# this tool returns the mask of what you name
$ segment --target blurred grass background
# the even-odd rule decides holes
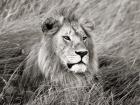
[[[140,30],[139,32],[140,26],[140,1],[138,0],[85,0],[79,1],[81,6],[80,11],[85,17],[89,18],[95,22],[95,32],[96,38],[95,38],[99,54],[100,53],[105,53],[115,56],[113,55],[118,55],[126,58],[133,61],[137,60],[137,58],[140,58]],[[5,34],[9,32],[18,32],[24,30],[28,30],[30,29],[35,30],[40,29],[40,26],[46,15],[48,11],[56,6],[57,7],[59,7],[63,2],[66,6],[72,2],[78,2],[78,0],[2,0],[0,2],[0,32],[1,34]]]

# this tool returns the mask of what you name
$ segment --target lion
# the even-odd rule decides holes
[[[50,83],[53,84],[57,85],[63,88],[78,87],[84,87],[92,83],[93,83],[94,76],[98,71],[98,62],[94,41],[94,36],[93,32],[94,28],[94,23],[89,20],[82,17],[76,15],[74,9],[70,9],[64,8],[57,11],[54,16],[54,14],[49,16],[43,23],[41,27],[43,34],[41,41],[36,43],[32,48],[27,58],[27,60],[23,74],[22,81],[22,87],[29,89],[35,90],[37,88],[34,88],[41,84],[43,80],[45,80]]]

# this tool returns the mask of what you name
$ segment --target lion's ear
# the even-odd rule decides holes
[[[82,19],[81,18],[80,23],[85,29],[89,31],[93,31],[95,27],[95,26],[94,22],[91,21],[86,19]]]
[[[46,19],[43,23],[41,27],[44,34],[45,33],[52,34],[57,32],[59,29],[61,24],[60,23],[60,22],[52,17],[50,17]]]

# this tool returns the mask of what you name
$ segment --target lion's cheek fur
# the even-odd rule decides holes
[[[68,62],[69,63],[78,63],[81,59],[81,57],[77,55],[70,55],[72,56],[67,56]]]
[[[82,58],[82,60],[87,66],[89,63],[89,55],[85,56]]]

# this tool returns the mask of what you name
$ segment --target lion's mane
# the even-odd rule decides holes
[[[52,41],[52,37],[55,35],[45,35],[47,36],[43,36],[42,40],[34,45],[31,50],[27,58],[27,63],[26,61],[25,69],[23,73],[22,82],[22,87],[30,89],[36,89],[44,80],[52,84],[56,84],[64,88],[67,87],[77,87],[86,86],[91,83],[94,77],[94,75],[98,68],[97,57],[94,44],[92,38],[90,38],[90,39],[87,46],[89,51],[89,55],[91,59],[89,63],[90,63],[90,65],[87,72],[83,73],[76,73],[78,74],[69,71],[64,67],[59,58],[55,53],[55,52],[52,46],[54,44]],[[72,9],[67,11],[63,9],[61,14],[70,21],[77,18],[76,17],[74,12]]]

